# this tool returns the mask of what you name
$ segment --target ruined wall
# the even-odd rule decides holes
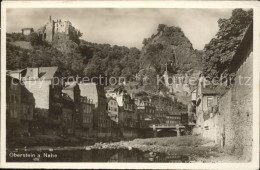
[[[54,30],[54,25],[53,21],[49,21],[46,25],[46,28],[44,33],[45,35],[44,34],[44,39],[49,42],[52,42],[53,38]]]
[[[247,159],[251,159],[252,145],[252,141],[253,137],[252,135],[253,127],[252,129],[253,111],[253,88],[252,83],[253,83],[252,79],[253,71],[253,56],[251,52],[248,58],[243,63],[238,70],[236,74],[236,83],[225,95],[221,97],[220,102],[220,113],[223,117],[223,126],[225,137],[224,146],[225,150],[231,153],[234,153],[239,156],[242,156]],[[242,78],[239,85],[239,76],[244,77]]]

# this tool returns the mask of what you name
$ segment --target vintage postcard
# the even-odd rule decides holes
[[[257,169],[259,165],[259,27],[259,2],[223,2],[144,1],[61,1],[15,2],[3,1],[1,7],[1,168],[103,168],[116,169],[120,168],[169,169]]]

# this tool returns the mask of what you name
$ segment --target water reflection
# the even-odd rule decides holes
[[[22,151],[7,151],[7,162],[33,162],[37,161],[42,162],[189,162],[189,157],[184,155],[168,155],[160,153],[147,152],[143,152],[139,150],[135,149],[131,150],[121,149],[116,149],[112,150],[104,149],[101,150],[95,149],[91,150],[57,150],[51,151],[32,151],[28,152]]]

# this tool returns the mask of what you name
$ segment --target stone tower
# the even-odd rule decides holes
[[[44,39],[49,42],[52,42],[54,33],[54,22],[51,18],[51,15],[49,18],[49,21],[47,22],[45,27],[46,27],[44,35]]]

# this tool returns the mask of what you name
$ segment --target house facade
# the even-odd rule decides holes
[[[118,89],[111,90],[106,93],[106,96],[109,98],[113,98],[108,101],[115,103],[115,101],[116,101],[118,108],[118,126],[120,130],[120,136],[127,138],[133,138],[137,136],[137,118],[136,109],[134,101],[131,96],[127,93],[127,91],[122,88],[116,88]],[[112,113],[110,110],[111,113],[109,114],[116,114],[116,112]],[[110,105],[111,107],[111,104],[107,105],[109,106]]]
[[[119,124],[124,137],[127,138],[133,138],[137,136],[137,117],[136,110],[135,106],[134,101],[129,94],[122,92],[117,99],[118,103],[121,103],[121,107],[119,104]]]
[[[113,97],[108,97],[107,100],[107,105],[108,115],[112,121],[114,121],[117,125],[118,123],[119,111],[119,107],[117,102],[116,99],[112,98]]]
[[[24,87],[22,82],[18,79],[12,77],[8,75],[6,77],[6,105],[7,103],[6,114],[7,134],[11,136],[6,136],[8,137],[25,135],[29,135],[30,136],[33,130],[33,126],[32,124],[34,109],[35,101],[33,95]]]
[[[166,115],[166,124],[175,125],[180,125],[181,123],[181,115],[179,114],[170,114]]]
[[[161,124],[165,124],[166,122],[166,115],[168,115],[168,113],[165,109],[161,108],[156,108],[155,113],[155,121],[156,119],[158,123]]]
[[[93,114],[95,106],[94,105],[92,100],[87,98],[88,97],[82,97],[81,95],[81,99],[80,118],[80,126],[82,130],[81,131],[81,136],[88,137],[94,137],[93,130]]]
[[[79,85],[75,82],[66,82],[65,85],[65,87],[63,87],[62,92],[63,93],[67,95],[72,99],[73,103],[72,110],[73,108],[73,131],[75,132],[73,132],[76,136],[80,136],[81,126],[80,127],[81,116],[82,118],[80,110],[81,105],[81,101],[80,90]]]
[[[32,94],[35,101],[34,117],[35,121],[35,126],[40,129],[41,133],[46,134],[61,134],[61,119],[63,102],[61,94],[62,86],[61,75],[57,67],[38,67],[36,68],[27,68],[19,72],[19,74],[10,72],[9,75],[16,77],[18,76],[23,83],[25,88]],[[47,124],[47,129],[46,127]]]
[[[215,126],[213,127],[209,126],[211,119],[209,118],[213,118],[218,111],[219,95],[219,93],[214,89],[208,86],[204,86],[203,81],[204,81],[204,77],[201,77],[199,82],[197,91],[196,108],[196,125],[193,130],[193,133],[196,134],[200,134],[205,137],[213,139],[215,135],[212,133],[209,132],[212,131],[208,129],[215,128]]]
[[[139,114],[140,120],[145,120],[149,121],[150,120],[154,120],[155,118],[155,109],[156,109],[154,104],[151,101],[151,99],[142,100],[140,99],[136,99],[135,102],[137,111]]]
[[[62,92],[63,105],[62,109],[61,124],[61,128],[62,134],[60,134],[64,137],[66,137],[74,134],[73,118],[74,108],[73,110],[74,102],[67,94],[63,93]]]
[[[85,83],[81,82],[83,83],[79,83],[79,87],[81,91],[81,96],[86,97],[91,100],[92,100],[95,107],[94,110],[93,114],[94,132],[95,136],[100,137],[110,137],[111,135],[111,122],[109,116],[108,118],[107,103],[107,99],[105,94],[104,87],[100,85],[98,85],[94,83]]]

